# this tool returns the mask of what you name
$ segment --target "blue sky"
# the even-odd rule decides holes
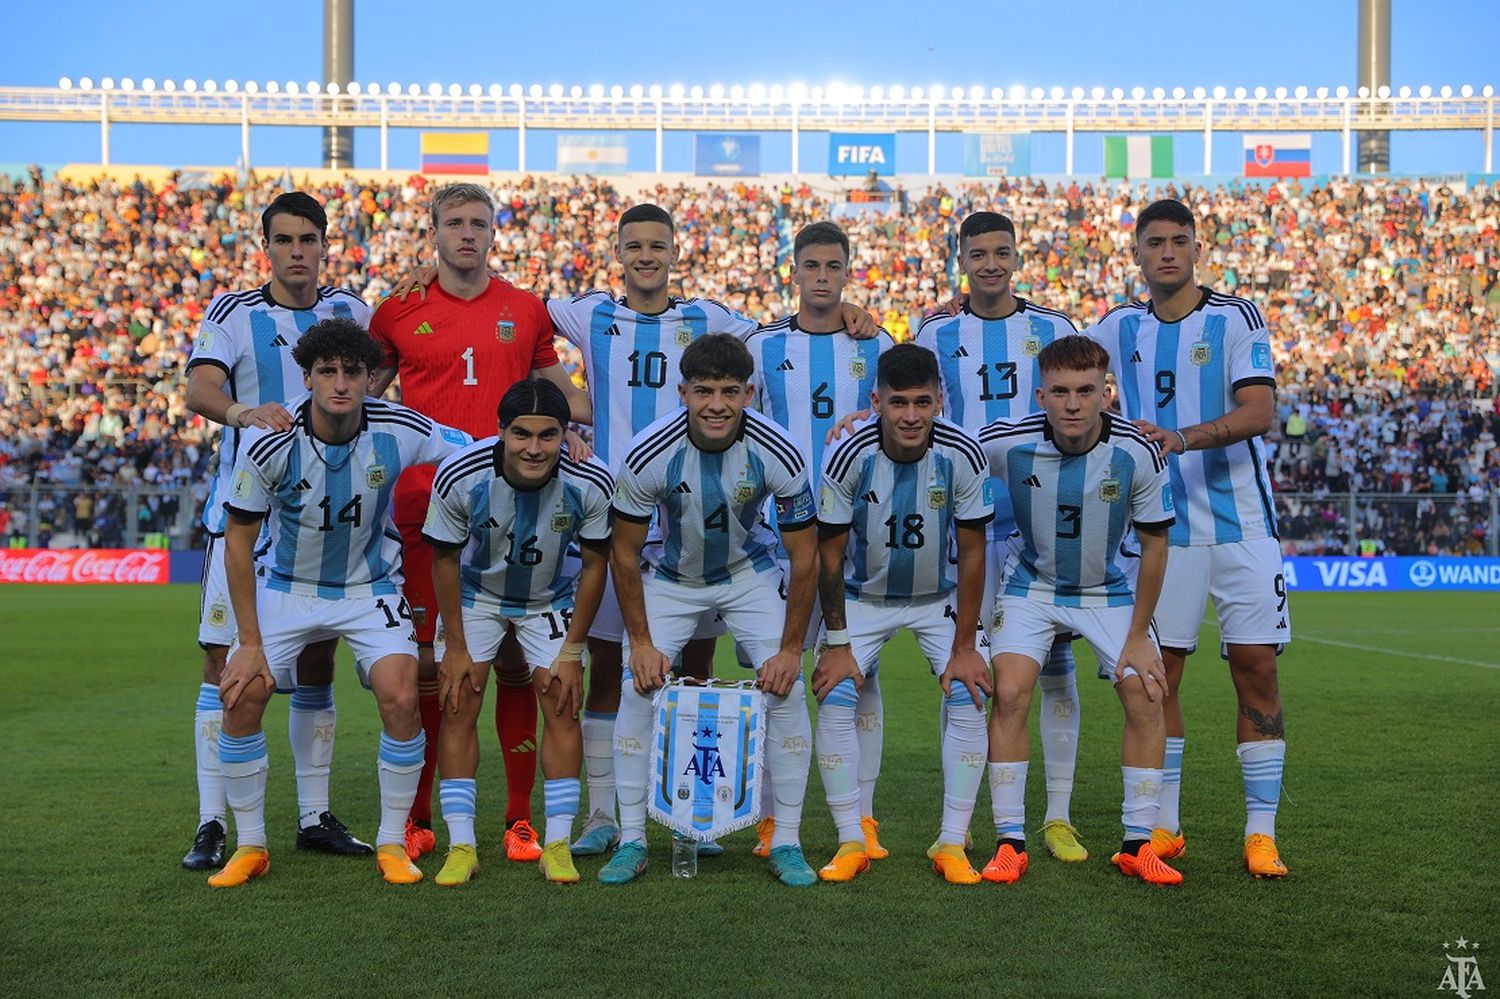
[[[664,84],[862,84],[1094,87],[1328,86],[1355,85],[1356,0],[1160,0],[1151,4],[1105,0],[916,4],[654,2],[632,5],[579,0],[567,5],[440,0],[355,0],[355,77],[381,83]],[[262,0],[225,15],[203,4],[139,0],[104,18],[100,2],[57,1],[9,6],[5,21],[12,48],[0,72],[0,85],[52,85],[61,77],[309,81],[321,77],[322,3],[317,0]],[[1394,0],[1391,85],[1500,84],[1500,4],[1492,0]],[[116,163],[234,163],[240,152],[236,127],[115,126],[111,155]],[[98,161],[98,126],[0,122],[0,162]],[[1480,133],[1393,134],[1392,165],[1396,172],[1470,172],[1483,168]],[[252,132],[252,161],[259,167],[318,165],[322,151],[316,129],[259,127]],[[1032,166],[1037,173],[1063,170],[1062,136],[1033,136]],[[926,171],[925,136],[903,135],[897,145],[898,168],[905,174]],[[1316,134],[1313,172],[1336,172],[1341,165],[1338,135]],[[1076,169],[1085,175],[1102,170],[1102,140],[1086,134],[1076,141]],[[417,166],[417,132],[392,132],[391,166],[404,169]],[[691,170],[692,135],[667,133],[666,169]],[[1198,171],[1202,158],[1201,136],[1179,133],[1175,153],[1179,172]],[[762,165],[769,171],[789,167],[789,138],[783,134],[763,138]],[[1214,143],[1215,172],[1234,172],[1240,159],[1239,138],[1225,134]],[[491,138],[491,162],[495,169],[515,168],[515,135],[496,132]],[[826,163],[826,138],[808,134],[801,149],[804,172],[817,172]],[[939,136],[939,171],[962,170],[962,138]],[[553,165],[553,142],[538,135],[529,144],[528,167],[545,170]],[[356,165],[379,165],[374,130],[356,134]],[[651,167],[650,134],[631,136],[632,167]]]

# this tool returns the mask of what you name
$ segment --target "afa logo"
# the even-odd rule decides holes
[[[1479,968],[1477,956],[1473,953],[1456,953],[1452,951],[1479,951],[1479,943],[1460,936],[1456,942],[1445,942],[1443,946],[1448,964],[1435,990],[1453,992],[1461,999],[1470,999],[1475,992],[1485,991],[1486,987]]]
[[[691,344],[693,340],[693,330],[690,324],[683,322],[678,325],[675,332],[675,343],[680,348],[685,348]]]
[[[928,487],[928,506],[933,509],[941,509],[947,505],[948,497],[947,489],[940,485]]]
[[[682,773],[683,777],[696,777],[703,785],[712,786],[715,778],[723,778],[727,776],[717,743],[722,733],[715,731],[710,725],[706,725],[694,732],[693,753]],[[686,799],[685,785],[679,787],[679,798]]]
[[[1209,341],[1199,341],[1192,344],[1190,356],[1191,362],[1197,366],[1204,366],[1208,364],[1212,358],[1212,349]]]
[[[554,512],[551,519],[551,529],[554,534],[564,534],[571,530],[573,523],[573,518],[570,512],[563,511],[561,512]]]
[[[515,322],[507,320],[499,320],[496,324],[496,339],[502,343],[512,343],[515,339]]]
[[[366,477],[368,487],[372,489],[378,489],[387,482],[387,471],[384,465],[375,464],[368,467]]]
[[[1098,493],[1101,502],[1112,503],[1117,502],[1122,496],[1121,482],[1118,478],[1108,477],[1101,482]]]
[[[228,616],[228,607],[222,602],[216,602],[210,606],[208,617],[209,624],[215,627],[223,627],[227,624]]]
[[[867,364],[864,358],[860,357],[855,357],[850,360],[849,367],[851,377],[857,380],[863,380],[866,376],[868,371]]]
[[[737,482],[732,494],[735,503],[742,505],[748,503],[754,498],[755,488],[755,483],[749,479],[744,479]]]

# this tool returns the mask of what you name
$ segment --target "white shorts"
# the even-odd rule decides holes
[[[611,574],[606,581],[599,608],[590,627],[588,638],[620,644],[624,644],[624,626]],[[695,628],[690,640],[716,638],[726,633],[727,629],[724,620],[715,612],[704,612]]]
[[[1276,646],[1278,655],[1291,640],[1290,616],[1279,543],[1270,537],[1232,543],[1170,548],[1162,593],[1154,616],[1163,647],[1195,651],[1207,602],[1212,597],[1220,632],[1222,655],[1229,644]]]
[[[954,638],[956,596],[951,595],[915,600],[865,600],[846,598],[845,607],[851,650],[857,664],[865,676],[873,674],[878,667],[880,654],[886,643],[902,629],[912,631],[935,677],[941,676],[948,666]],[[976,646],[983,657],[988,660],[988,638],[982,628],[976,636]]]
[[[513,631],[525,655],[527,665],[532,672],[548,668],[560,653],[572,618],[572,609],[541,612],[518,618],[503,617],[496,608],[468,607],[463,610],[462,621],[465,638],[471,657],[476,662],[492,662],[497,658],[500,646],[507,633]]]
[[[997,627],[990,632],[990,653],[994,656],[1009,653],[1024,655],[1036,662],[1039,669],[1047,663],[1053,644],[1057,638],[1076,634],[1085,639],[1096,654],[1099,677],[1113,680],[1118,658],[1128,636],[1135,608],[1132,604],[1110,607],[1065,607],[1035,599],[1002,594],[999,599]],[[1126,668],[1127,675],[1135,673],[1134,669]]]
[[[361,683],[368,688],[370,667],[387,655],[417,656],[417,644],[410,613],[404,598],[398,595],[334,599],[284,593],[260,587],[257,594],[257,608],[266,658],[279,692],[287,693],[296,689],[296,666],[299,655],[309,644],[335,638],[344,638],[353,652]]]
[[[204,557],[204,565],[201,584],[198,642],[201,647],[234,645],[237,639],[237,626],[228,590],[224,561],[224,538],[210,535]]]
[[[777,569],[761,573],[748,572],[724,584],[687,586],[649,577],[644,582],[644,600],[653,645],[669,659],[675,660],[685,645],[694,638],[705,616],[720,616],[740,647],[747,652],[756,669],[780,649],[780,640],[785,624],[786,605],[781,589],[782,575]],[[624,662],[629,663],[630,649],[627,635],[623,650]]]

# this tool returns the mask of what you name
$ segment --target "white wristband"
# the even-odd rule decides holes
[[[1179,439],[1181,445],[1182,453],[1186,453],[1188,450],[1188,444],[1184,435],[1180,428],[1172,431]]]
[[[849,632],[846,627],[842,629],[830,629],[825,632],[825,644],[830,647],[837,646],[846,646],[850,644]]]
[[[226,410],[225,419],[225,424],[234,427],[244,428],[241,420],[242,416],[252,408],[244,403],[234,403]]]

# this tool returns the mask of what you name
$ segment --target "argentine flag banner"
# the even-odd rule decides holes
[[[648,815],[677,833],[703,840],[715,839],[758,822],[763,769],[765,726],[764,697],[748,683],[706,686],[676,681],[659,690],[654,702],[653,745],[655,749],[648,800]]]

